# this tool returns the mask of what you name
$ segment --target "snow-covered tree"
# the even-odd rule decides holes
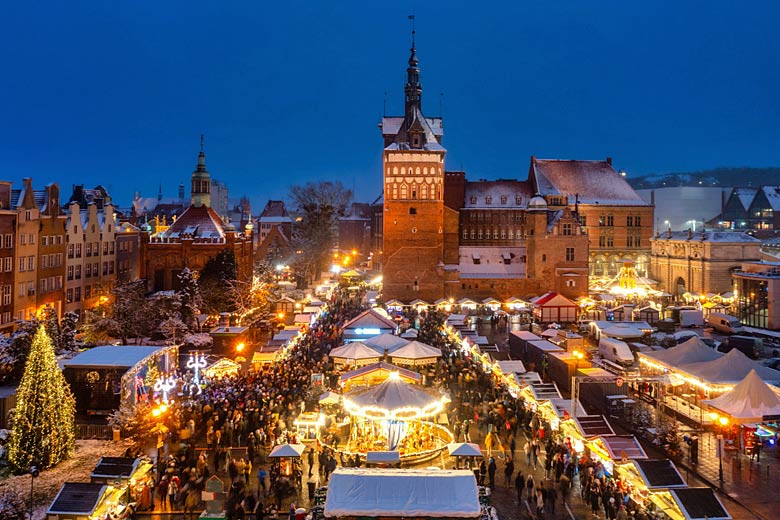
[[[32,320],[19,322],[17,329],[9,338],[4,338],[0,339],[0,383],[5,384],[12,384],[18,382],[22,375],[35,332],[39,326],[39,321],[34,318]]]
[[[179,319],[171,316],[160,323],[160,330],[166,338],[174,344],[178,344],[189,331],[187,325]]]
[[[75,440],[74,422],[75,410],[75,400],[62,373],[58,368],[53,345],[44,327],[39,327],[34,337],[21,381],[17,391],[17,402],[15,412],[14,425],[9,446],[9,463],[19,471],[26,471],[32,464],[44,469],[52,467],[69,456],[74,448]]]
[[[200,272],[199,281],[202,299],[202,310],[209,315],[216,315],[222,312],[234,312],[235,305],[229,284],[237,279],[237,265],[235,255],[232,250],[224,250],[208,260],[204,267]]]
[[[181,320],[192,330],[197,330],[197,321],[196,317],[199,312],[202,302],[199,285],[194,272],[186,267],[178,276],[180,287],[177,292],[181,303]]]
[[[26,517],[27,511],[25,500],[19,493],[9,489],[5,489],[1,495],[0,493],[0,520],[18,520]]]

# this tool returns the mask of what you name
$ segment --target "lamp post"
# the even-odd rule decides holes
[[[30,499],[29,514],[30,520],[34,519],[33,518],[33,513],[34,501],[33,497],[34,487],[34,479],[39,476],[40,473],[38,468],[36,465],[32,465],[29,470],[31,478]]]
[[[723,443],[723,437],[722,433],[717,435],[718,447],[719,471],[719,480],[722,486],[724,480],[723,469],[722,459]]]

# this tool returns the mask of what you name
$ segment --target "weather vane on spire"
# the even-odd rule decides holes
[[[204,135],[202,132],[200,135],[200,151],[203,152],[204,150]]]
[[[407,16],[410,21],[411,21],[412,33],[412,48],[416,47],[415,46],[415,16],[416,15],[412,14]]]

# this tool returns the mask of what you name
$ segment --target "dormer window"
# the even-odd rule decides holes
[[[507,197],[504,195],[502,195],[500,199],[501,200],[501,204],[504,205],[507,203]]]
[[[522,199],[521,195],[516,195],[515,200],[515,204],[517,205],[521,205],[522,201]]]
[[[485,203],[489,205],[490,204],[492,203],[492,197],[490,196],[486,196],[485,199]]]
[[[420,148],[421,146],[421,139],[420,135],[416,134],[412,136],[412,147],[416,148]]]
[[[477,197],[475,196],[471,196],[470,201],[471,204],[476,204],[477,202]]]

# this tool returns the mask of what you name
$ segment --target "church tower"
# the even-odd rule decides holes
[[[413,30],[405,88],[405,111],[403,117],[383,117],[380,127],[384,138],[383,167],[384,216],[383,221],[383,293],[386,300],[393,298],[408,302],[417,298],[432,302],[444,296],[444,162],[446,151],[441,142],[443,131],[441,118],[426,118],[422,112],[422,86]]]
[[[191,191],[192,205],[195,207],[210,207],[210,175],[206,168],[204,146],[204,136],[201,135],[200,151],[196,168],[192,173],[191,182]]]

